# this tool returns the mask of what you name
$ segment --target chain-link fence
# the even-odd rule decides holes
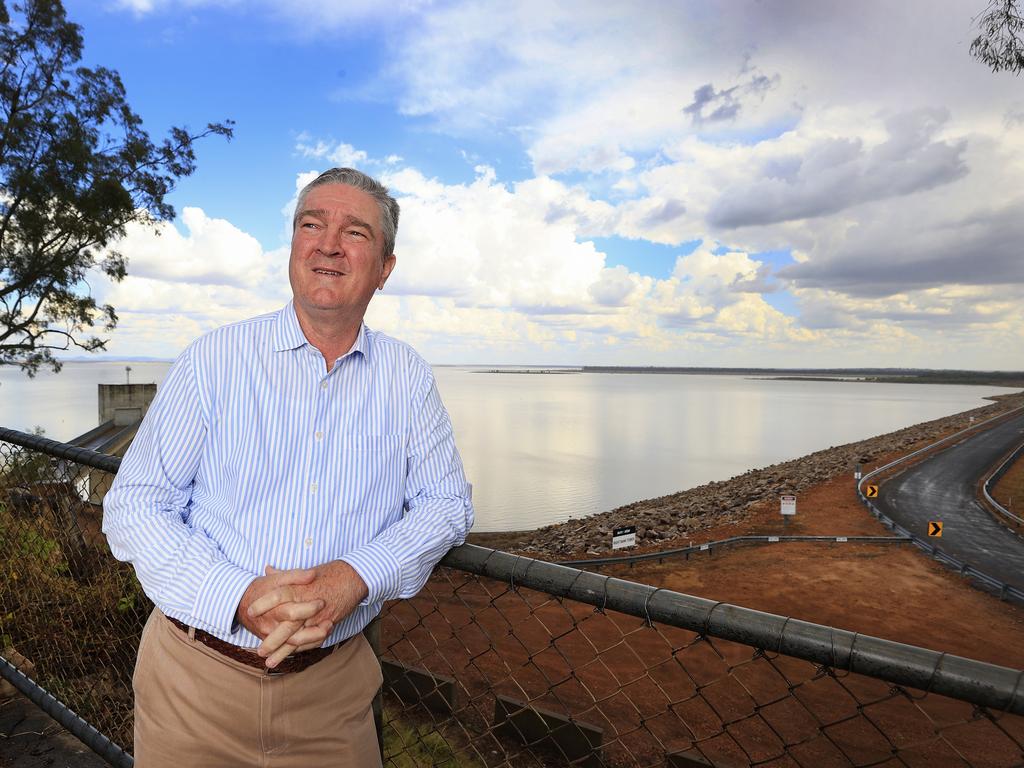
[[[1024,766],[1024,672],[697,598],[506,553],[467,546],[451,552],[417,598],[388,604],[377,627],[384,677],[382,731],[385,765],[398,766],[746,766]],[[117,460],[0,429],[0,489],[0,541],[8,555],[0,581],[0,624],[5,656],[120,745],[131,748],[131,675],[138,638],[149,608],[129,569],[111,559],[99,530],[99,502],[111,476],[105,470],[116,470]]]
[[[69,456],[91,454],[69,447],[53,449],[54,455],[0,441],[0,549],[5,555],[0,566],[0,653],[116,743],[130,747],[132,730],[131,707],[131,678],[141,628],[151,608],[130,567],[113,559],[101,532],[102,498],[113,478],[113,473],[74,461]],[[117,460],[107,456],[107,469],[116,469]]]

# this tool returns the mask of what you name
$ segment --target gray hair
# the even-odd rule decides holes
[[[297,225],[307,197],[310,191],[316,187],[329,184],[343,184],[365,192],[375,199],[380,209],[380,214],[383,246],[381,258],[385,259],[393,255],[396,238],[400,208],[396,200],[388,193],[388,189],[378,181],[355,169],[343,167],[326,170],[303,188],[298,195],[293,221],[293,231]]]

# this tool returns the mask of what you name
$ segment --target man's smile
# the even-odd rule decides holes
[[[332,270],[327,268],[314,268],[312,271],[317,274],[329,276],[344,276],[345,273],[336,270]]]

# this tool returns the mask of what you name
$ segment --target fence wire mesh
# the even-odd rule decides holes
[[[0,566],[0,653],[114,742],[130,748],[132,728],[131,678],[141,629],[151,607],[129,566],[113,559],[101,531],[102,498],[114,476],[105,471],[0,441],[0,549],[5,555]]]
[[[390,605],[382,618],[382,640],[386,679],[386,746],[394,765],[418,765],[422,754],[438,755],[437,765],[514,766],[568,764],[595,766],[938,766],[1012,766],[1024,764],[1024,721],[1022,717],[728,641],[456,571],[442,567],[417,598]]]
[[[941,695],[842,670],[841,652],[826,665],[714,636],[711,627],[684,629],[647,612],[650,594],[623,613],[527,587],[514,576],[503,580],[440,566],[417,598],[387,604],[378,624],[378,646],[384,672],[382,741],[386,766],[688,766],[986,766],[1024,766],[1024,716],[1007,710],[1024,711],[1024,672],[1005,711]],[[0,545],[7,554],[0,575],[0,639],[4,655],[115,742],[131,752],[132,708],[131,678],[140,631],[151,608],[129,567],[113,560],[100,531],[101,501],[113,475],[77,462],[0,441]]]

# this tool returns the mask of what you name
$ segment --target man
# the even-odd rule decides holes
[[[361,633],[385,600],[414,596],[448,548],[462,543],[473,518],[468,485],[429,366],[404,344],[367,328],[362,319],[375,290],[382,290],[393,268],[399,206],[380,183],[351,168],[327,170],[299,193],[288,269],[294,300],[282,310],[218,329],[194,342],[175,363],[149,411],[105,500],[104,530],[114,556],[133,563],[141,583],[156,607],[144,630],[134,675],[136,766],[380,766],[370,703],[381,683],[380,667]]]

